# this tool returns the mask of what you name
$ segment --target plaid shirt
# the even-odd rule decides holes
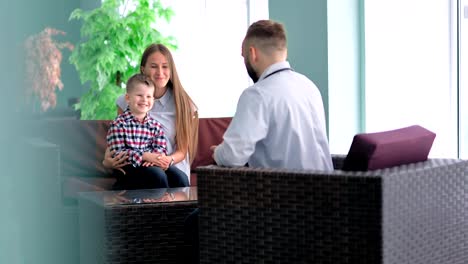
[[[143,121],[137,120],[130,111],[128,108],[127,110],[116,118],[111,124],[107,136],[107,143],[111,150],[116,150],[116,155],[122,151],[127,151],[129,157],[129,161],[136,167],[140,166],[143,161],[142,157],[144,152],[156,153],[163,153],[167,155],[167,143],[161,124],[149,115],[146,116]]]

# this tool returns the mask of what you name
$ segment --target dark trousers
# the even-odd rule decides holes
[[[127,174],[123,174],[120,170],[114,170],[114,175],[117,179],[117,180],[113,187],[114,190],[123,190],[146,189],[164,188],[187,187],[190,185],[186,174],[175,166],[171,166],[166,170],[154,166],[150,167],[138,166],[140,167],[133,167],[133,165],[128,165],[123,167],[123,169]]]

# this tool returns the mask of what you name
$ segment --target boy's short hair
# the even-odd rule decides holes
[[[126,89],[127,93],[133,91],[137,84],[144,84],[150,87],[154,88],[154,85],[150,78],[143,74],[139,73],[138,73],[129,78],[126,84]]]

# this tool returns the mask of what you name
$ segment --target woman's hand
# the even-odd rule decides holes
[[[119,153],[120,154],[114,156],[115,152],[115,150],[110,152],[110,148],[106,148],[104,159],[102,163],[106,168],[113,169],[117,169],[121,171],[125,174],[125,171],[121,168],[126,165],[130,164],[127,153],[123,151]]]
[[[167,169],[169,168],[171,161],[171,157],[169,156],[164,155],[166,154],[160,154],[158,158],[157,158],[160,164],[161,164],[160,167],[166,170]]]
[[[147,167],[154,166],[158,166],[156,164],[151,162],[146,161],[142,163],[142,166]]]
[[[161,153],[144,153],[142,158],[146,161],[143,164],[143,166],[155,166],[159,167],[164,170],[168,169],[169,166],[171,161],[172,161],[171,157]]]

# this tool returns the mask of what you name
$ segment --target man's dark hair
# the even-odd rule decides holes
[[[278,51],[282,51],[286,50],[287,46],[286,33],[283,24],[270,20],[260,20],[250,25],[244,40],[250,45],[254,45],[262,50],[267,52]]]

